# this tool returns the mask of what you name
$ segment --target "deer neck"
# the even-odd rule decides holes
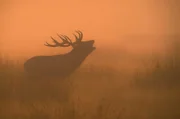
[[[84,60],[87,56],[87,54],[83,52],[79,52],[76,50],[72,50],[69,54],[69,56],[73,58],[74,60],[74,58],[78,60]]]

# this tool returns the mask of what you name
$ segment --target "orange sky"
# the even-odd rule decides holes
[[[160,46],[164,46],[159,42],[155,42],[156,40],[160,40],[166,37],[166,35],[173,34],[177,33],[177,28],[173,21],[178,21],[176,16],[179,13],[175,12],[178,8],[175,7],[173,2],[169,3],[165,0],[132,0],[6,0],[2,0],[1,5],[0,17],[1,15],[0,24],[2,27],[0,36],[1,40],[1,50],[10,57],[19,58],[23,56],[30,57],[34,55],[47,54],[51,52],[60,52],[65,50],[62,48],[57,48],[53,49],[46,47],[42,44],[46,41],[50,42],[50,36],[56,37],[56,33],[60,33],[68,35],[73,38],[72,33],[77,29],[84,31],[84,40],[92,39],[96,40],[96,44],[97,50],[102,51],[106,48],[109,49],[119,49],[139,53],[145,50],[150,52],[153,48],[156,50],[161,49]],[[155,40],[151,42],[147,42],[147,40]]]

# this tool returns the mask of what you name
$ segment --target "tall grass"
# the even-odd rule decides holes
[[[178,47],[173,46],[174,51],[172,51],[167,59],[162,61],[158,59],[152,61],[152,67],[148,69],[144,68],[144,72],[136,71],[134,76],[130,76],[111,67],[99,67],[92,65],[83,66],[79,69],[66,80],[56,80],[52,79],[40,80],[36,79],[36,80],[31,79],[25,75],[22,66],[6,59],[0,58],[0,118],[3,119],[162,119],[179,119],[180,115],[179,110],[180,110],[179,99],[180,99],[179,92],[179,80],[180,66],[179,51]]]
[[[0,62],[0,114],[0,118],[7,119],[35,119],[50,119],[48,118],[57,119],[62,118],[67,119],[78,118],[82,118],[92,116],[97,118],[101,118],[99,114],[95,114],[87,113],[83,112],[84,109],[79,109],[79,97],[76,91],[79,87],[76,85],[81,85],[80,82],[96,82],[96,80],[102,80],[102,79],[106,73],[105,81],[112,78],[114,73],[112,70],[100,69],[93,70],[96,68],[93,66],[88,66],[83,68],[79,70],[70,77],[64,81],[60,80],[49,79],[45,80],[31,79],[25,75],[21,67],[9,60],[1,59]],[[97,89],[99,87],[95,86],[93,87]]]
[[[138,75],[138,72],[136,73],[135,78],[136,84],[138,84],[138,86],[145,88],[162,88],[164,91],[164,88],[175,88],[179,87],[180,81],[180,49],[179,44],[180,44],[179,40],[175,40],[170,46],[171,46],[168,56],[167,55],[166,59],[160,59],[156,58],[155,60],[151,60],[150,58],[149,62],[152,62],[152,68],[145,73],[143,74]]]

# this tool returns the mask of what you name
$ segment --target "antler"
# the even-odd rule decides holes
[[[57,34],[58,36],[63,42],[61,42],[61,43],[56,40],[52,37],[51,36],[52,41],[56,44],[53,45],[46,42],[46,44],[44,44],[45,46],[52,47],[67,47],[72,46],[73,43],[72,42],[69,37],[65,35],[61,35]]]
[[[83,37],[83,33],[80,31],[75,31],[78,33],[79,37],[74,34],[73,35],[75,36],[76,40],[74,43],[72,41],[69,37],[65,35],[61,35],[57,34],[58,36],[63,42],[61,42],[61,43],[56,40],[52,37],[51,36],[52,41],[56,44],[53,45],[46,42],[46,44],[44,44],[45,46],[52,47],[67,47],[72,46],[74,49],[74,45],[81,42],[81,41]]]
[[[82,32],[78,30],[78,31],[75,32],[78,33],[79,37],[78,37],[74,34],[73,33],[74,37],[75,35],[76,41],[75,43],[78,43],[82,41],[83,37],[83,33]]]

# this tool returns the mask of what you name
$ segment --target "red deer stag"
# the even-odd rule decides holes
[[[75,71],[81,64],[90,53],[94,50],[95,50],[95,47],[93,47],[94,41],[95,40],[86,41],[82,41],[83,37],[83,33],[80,31],[76,31],[78,35],[78,36],[74,34],[76,42],[72,42],[72,41],[69,37],[65,35],[61,35],[57,34],[58,36],[62,41],[63,42],[58,42],[57,40],[52,37],[51,38],[54,43],[55,44],[50,44],[46,42],[45,46],[52,47],[67,47],[72,46],[73,49],[68,53],[59,55],[47,56],[36,56],[29,59],[24,63],[24,68],[27,73],[32,76],[49,77],[53,77],[55,76],[60,78],[64,78],[66,77]]]

